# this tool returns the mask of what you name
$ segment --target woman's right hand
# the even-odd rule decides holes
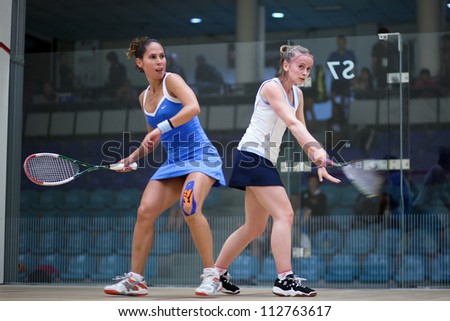
[[[329,161],[328,156],[325,150],[326,149],[321,148],[314,151],[312,158],[313,163],[317,165],[318,167],[318,172],[317,172],[319,179],[320,182],[322,182],[324,178],[334,183],[340,183],[341,181],[330,174],[328,172],[325,167],[329,165]]]
[[[313,153],[311,160],[315,165],[319,167],[323,167],[327,165],[328,156],[324,148],[317,148]]]
[[[331,182],[336,183],[340,183],[341,181],[337,178],[336,178],[330,174],[328,172],[325,167],[320,166],[317,173],[319,178],[319,181],[322,182],[324,178],[330,181]]]
[[[131,162],[128,157],[126,158],[125,158],[119,161],[118,164],[122,164],[124,165],[123,169],[117,171],[120,172],[128,172],[132,171],[132,167],[131,169],[130,164],[133,162]]]

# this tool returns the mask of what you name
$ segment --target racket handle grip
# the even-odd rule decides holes
[[[122,170],[124,167],[125,166],[121,163],[117,164],[113,164],[109,166],[109,169],[117,171]],[[136,162],[132,163],[127,166],[129,167],[133,170],[136,170],[138,166]]]

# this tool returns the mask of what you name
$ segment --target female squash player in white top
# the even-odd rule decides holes
[[[151,178],[143,194],[138,211],[133,237],[131,271],[123,276],[116,278],[116,283],[104,288],[105,293],[116,295],[148,295],[147,286],[143,276],[146,262],[153,244],[155,219],[179,200],[183,215],[190,229],[192,237],[201,257],[204,266],[201,285],[195,291],[196,295],[207,296],[216,293],[221,287],[218,273],[214,266],[212,237],[210,227],[202,212],[202,206],[212,186],[221,186],[225,185],[220,156],[204,132],[197,116],[200,111],[200,107],[194,92],[179,75],[166,72],[166,59],[163,46],[155,39],[144,37],[134,39],[131,43],[128,52],[129,58],[135,58],[137,70],[144,72],[149,84],[148,88],[141,93],[139,100],[148,124],[148,133],[139,148],[122,161],[126,166],[153,151],[160,142],[167,153],[167,159]]]
[[[273,220],[271,239],[271,247],[278,274],[272,290],[274,294],[281,296],[315,296],[317,292],[301,283],[302,279],[296,276],[291,267],[291,232],[294,214],[291,204],[276,167],[281,142],[286,129],[290,130],[307,155],[318,167],[318,175],[320,182],[324,178],[336,183],[341,182],[329,174],[325,168],[326,152],[307,130],[303,110],[303,95],[298,86],[304,83],[313,68],[313,55],[305,48],[298,45],[280,47],[280,69],[277,77],[263,82],[258,91],[250,124],[240,142],[228,186],[245,190],[245,224],[230,235],[224,244],[215,264],[221,276],[222,291],[235,295],[241,291],[237,286],[231,283],[227,270],[235,258],[256,238],[264,231],[270,214]]]

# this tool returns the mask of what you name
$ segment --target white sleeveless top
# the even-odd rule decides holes
[[[286,130],[286,125],[283,121],[263,98],[260,93],[262,88],[267,82],[274,81],[278,83],[283,89],[283,90],[287,104],[292,107],[292,111],[295,113],[299,104],[299,96],[298,89],[295,85],[292,88],[294,96],[294,104],[292,105],[289,100],[288,96],[281,84],[279,78],[275,77],[262,83],[257,93],[254,106],[254,110],[251,119],[250,124],[240,142],[238,146],[238,150],[251,152],[270,160],[275,166],[279,155],[280,146],[282,142],[283,136]]]

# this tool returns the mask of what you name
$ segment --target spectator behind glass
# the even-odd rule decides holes
[[[42,89],[41,90],[37,95],[33,96],[33,102],[34,104],[51,103],[57,103],[58,101],[58,97],[55,90],[53,85],[51,82],[47,81],[42,85]]]
[[[329,221],[326,217],[328,213],[327,196],[323,191],[319,189],[319,180],[316,175],[312,174],[307,179],[308,188],[301,192],[300,200],[301,216],[301,224],[309,226],[304,229],[309,235],[322,228],[331,228],[335,227]]]
[[[139,95],[133,87],[130,81],[127,79],[124,83],[116,92],[116,99],[120,102],[124,103],[128,103],[135,102]]]
[[[310,175],[307,182],[309,187],[301,193],[301,209],[309,211],[311,215],[316,216],[327,215],[327,198],[325,194],[319,188],[319,178],[315,175]]]
[[[332,112],[333,114],[332,118],[335,120],[343,121],[347,118],[348,108],[350,102],[351,90],[351,84],[357,73],[357,60],[353,51],[346,48],[347,42],[346,38],[340,35],[337,39],[337,50],[333,51],[328,58],[328,62],[332,62],[336,64],[333,67],[335,73],[335,77],[332,82],[331,87],[331,99],[333,108]],[[353,65],[353,68],[349,68]]]
[[[117,91],[125,84],[127,80],[126,69],[124,65],[120,63],[117,54],[111,50],[106,56],[106,60],[109,62],[110,66],[109,70],[108,81],[106,85],[106,94],[116,96]]]
[[[69,65],[67,56],[64,52],[59,55],[59,67],[58,71],[59,75],[59,91],[62,92],[72,92],[74,88],[74,74],[71,67]]]
[[[201,55],[197,55],[196,60],[197,66],[195,72],[195,80],[197,88],[199,94],[203,94],[220,93],[224,82],[222,76],[218,70],[214,67],[206,62],[205,56]]]
[[[412,93],[412,97],[433,97],[440,96],[440,91],[438,87],[437,82],[432,78],[430,70],[426,68],[420,69],[419,77],[414,81]]]
[[[316,68],[315,75],[312,79],[312,83],[311,87],[301,87],[304,97],[304,111],[308,121],[311,128],[314,128],[317,119],[316,114],[314,108],[314,103],[322,103],[328,100],[328,94],[326,86],[325,72],[322,65],[317,65]]]
[[[379,38],[372,48],[371,58],[372,64],[372,72],[374,77],[375,83],[377,89],[382,89],[386,88],[387,84],[387,76],[388,72],[398,72],[399,63],[398,62],[399,55],[397,45],[388,40],[381,40]],[[383,27],[378,30],[378,34],[389,33],[389,29]]]
[[[373,88],[373,78],[370,69],[366,67],[363,67],[359,75],[355,80],[354,84],[353,85],[353,89],[355,93],[355,98],[362,98],[370,92]]]
[[[429,169],[425,176],[423,185],[417,198],[414,203],[414,209],[418,212],[424,212],[422,211],[432,212],[440,214],[450,214],[450,184],[447,176],[450,171],[450,147],[440,147],[439,150],[438,162]]]
[[[46,82],[44,85],[43,90],[43,94],[46,101],[49,102],[56,103],[57,101],[57,95],[52,84],[50,82]]]
[[[184,79],[186,80],[184,69],[178,62],[177,59],[177,55],[176,53],[172,53],[168,55],[167,56],[167,71],[175,73],[179,75]]]
[[[360,193],[356,199],[353,208],[356,215],[353,227],[357,228],[366,227],[371,224],[375,224],[384,222],[387,226],[396,227],[400,227],[404,218],[405,228],[409,229],[414,227],[415,221],[410,217],[415,191],[415,186],[409,180],[406,175],[401,175],[401,171],[391,169],[383,174],[385,177],[384,187],[382,193],[378,196],[368,198]],[[387,155],[383,158],[387,161],[399,159],[394,155]]]

